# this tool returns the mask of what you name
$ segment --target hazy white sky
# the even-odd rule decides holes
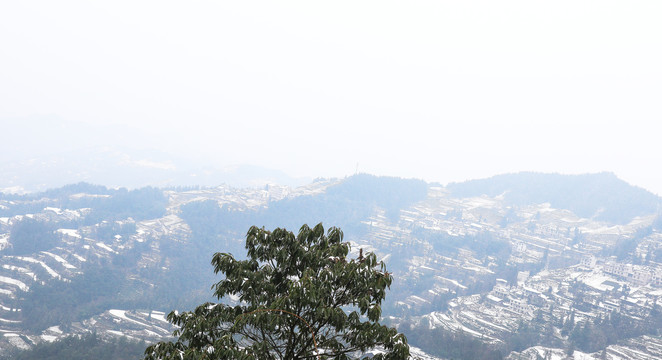
[[[297,2],[217,1],[7,1],[0,3],[0,121],[49,114],[71,121],[108,125],[129,125],[147,136],[142,139],[147,145],[225,164],[249,163],[279,169],[295,176],[343,176],[358,171],[446,182],[525,170],[568,173],[611,171],[629,182],[662,195],[662,141],[662,3],[658,1],[324,1]]]

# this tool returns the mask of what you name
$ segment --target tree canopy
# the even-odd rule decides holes
[[[280,228],[270,231],[253,226],[249,230],[246,237],[247,260],[237,260],[229,253],[216,253],[211,261],[215,273],[222,273],[225,278],[212,286],[217,299],[236,304],[206,303],[189,312],[168,314],[168,320],[181,328],[173,334],[179,338],[174,342],[161,342],[147,348],[144,359],[354,359],[363,357],[368,350],[379,349],[372,359],[406,359],[410,355],[406,338],[395,329],[380,324],[381,304],[393,279],[383,263],[377,261],[375,254],[360,252],[358,257],[349,260],[350,244],[343,241],[343,232],[337,228],[330,228],[326,234],[321,223],[313,228],[303,225],[296,237],[292,232]]]

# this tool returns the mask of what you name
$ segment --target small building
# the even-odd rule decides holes
[[[634,283],[642,286],[647,284],[651,282],[653,277],[653,275],[650,271],[643,269],[639,269],[641,270],[636,270],[631,273],[629,277],[630,280]]]
[[[658,269],[653,272],[652,271],[651,285],[658,287],[661,287],[662,285],[662,271],[661,271]]]
[[[497,279],[496,285],[494,286],[492,291],[496,297],[503,299],[505,299],[509,296],[510,292],[507,285],[507,281],[502,279]]]
[[[526,243],[522,242],[523,241],[519,241],[516,243],[515,250],[518,253],[522,253],[526,252]]]
[[[514,312],[520,314],[527,314],[531,311],[530,307],[525,299],[519,299],[515,298],[510,300],[509,305],[510,309]]]
[[[605,301],[600,303],[599,306],[600,307],[604,309],[608,312],[612,312],[614,311],[619,312],[620,310],[620,306],[616,301],[612,300],[607,300]]]
[[[528,271],[519,271],[517,275],[517,285],[519,286],[523,286],[526,281],[529,277],[530,276],[530,272]]]
[[[580,262],[580,266],[585,268],[587,269],[591,269],[595,268],[597,261],[596,257],[594,255],[590,254],[583,257]]]
[[[609,262],[604,265],[603,270],[604,272],[626,278],[632,273],[632,265],[614,262]]]

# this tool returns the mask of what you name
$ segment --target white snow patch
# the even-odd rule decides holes
[[[25,274],[29,276],[34,280],[36,281],[37,279],[36,275],[29,269],[22,267],[6,264],[2,264],[2,268],[12,271],[16,271]]]
[[[457,329],[471,334],[478,338],[483,338],[491,340],[495,340],[497,339],[474,330],[465,326],[461,324],[457,324],[459,325]]]
[[[126,310],[111,309],[109,312],[111,315],[140,325],[146,327],[150,327],[150,325],[130,318],[126,316]]]
[[[461,284],[457,281],[453,279],[449,279],[444,277],[438,276],[436,276],[434,277],[440,280],[449,282],[462,289],[467,289],[467,287]]]
[[[52,342],[56,340],[57,338],[57,336],[49,335],[43,335],[39,336],[45,341],[48,342]]]
[[[441,358],[435,357],[427,354],[420,349],[410,345],[410,354],[412,355],[410,358],[418,359],[423,360],[442,360]]]
[[[42,261],[29,257],[23,257],[17,256],[16,258],[20,260],[22,260],[28,262],[40,264],[53,278],[61,278],[61,276],[51,268]]]
[[[165,318],[165,314],[164,312],[156,311],[151,311],[151,317],[153,319],[167,323],[169,323],[167,319]],[[150,313],[140,312],[144,315],[149,317]]]
[[[6,338],[7,337],[9,342],[14,346],[24,350],[29,349],[30,347],[20,336],[19,334],[10,333],[4,334]]]
[[[125,336],[125,334],[120,331],[111,330],[107,330],[107,332],[108,332],[115,335],[120,336]]]
[[[77,259],[82,262],[86,262],[87,260],[83,257],[77,254],[73,253],[72,252],[72,256],[73,256]]]
[[[482,319],[477,317],[473,314],[469,312],[465,311],[460,312],[465,316],[491,327],[499,329],[508,332],[510,332],[510,330],[506,328],[488,321]]]
[[[524,350],[521,354],[537,355],[543,358],[548,354],[550,355],[552,360],[563,360],[567,359],[580,360],[594,360],[595,358],[590,354],[584,353],[575,349],[571,358],[567,356],[564,350],[555,348],[549,348],[541,346],[536,346],[531,348]]]
[[[431,302],[425,299],[415,295],[411,295],[408,299],[412,299],[410,300],[421,303],[429,303]]]
[[[82,237],[78,232],[78,230],[74,229],[67,229],[61,228],[63,229],[57,229],[56,231],[59,233],[72,237],[78,238],[82,238]]]
[[[153,331],[149,330],[145,329],[147,330],[144,330],[146,334],[151,336],[160,337],[161,335]]]
[[[0,276],[0,282],[4,282],[5,283],[14,285],[18,287],[23,291],[28,291],[29,287],[24,283],[21,281],[7,277],[3,276]]]
[[[0,322],[11,323],[20,323],[20,321],[15,320],[11,320],[0,318]]]
[[[4,310],[5,311],[13,311],[11,310],[17,311],[21,311],[21,309],[13,309],[4,305],[0,304],[0,309]]]
[[[169,322],[166,318],[164,314],[158,314],[154,312],[152,314],[152,318],[166,323],[170,323]]]
[[[116,253],[115,252],[112,248],[111,248],[105,244],[101,242],[97,242],[96,245],[110,252]]]
[[[479,273],[485,273],[494,274],[494,272],[486,268],[474,265],[463,265],[462,268],[468,270],[473,271]]]
[[[58,327],[60,326],[51,326],[53,327],[49,327],[47,330],[51,332],[62,334],[64,332]]]
[[[65,268],[70,269],[75,269],[77,268],[68,262],[63,258],[58,255],[49,252],[43,251],[41,252],[51,257],[63,265]]]

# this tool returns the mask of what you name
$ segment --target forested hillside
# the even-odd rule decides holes
[[[449,184],[448,188],[453,196],[462,197],[468,197],[486,195],[493,197],[502,195],[509,204],[521,206],[548,202],[555,208],[571,210],[579,216],[596,219],[619,224],[626,224],[635,217],[645,215],[656,212],[660,205],[660,198],[641,188],[633,186],[619,179],[612,173],[605,173],[578,175],[570,175],[531,173],[518,173],[494,176],[490,178]]]
[[[267,229],[283,227],[296,233],[304,223],[341,227],[355,258],[361,252],[374,252],[393,275],[393,282],[382,305],[383,320],[408,336],[410,343],[435,356],[459,359],[501,359],[539,351],[588,353],[613,359],[616,353],[643,351],[650,356],[662,356],[652,350],[660,342],[662,275],[662,216],[658,211],[659,198],[607,174],[573,176],[523,173],[442,186],[421,181],[360,174],[343,179],[319,179],[298,189],[275,185],[255,188],[211,187],[116,189],[81,183],[30,195],[0,194],[0,314],[0,348],[5,356],[19,356],[20,349],[33,349],[20,355],[29,358],[43,354],[64,354],[65,349],[89,342],[93,348],[117,347],[122,336],[147,344],[166,339],[174,329],[164,318],[171,310],[186,311],[206,301],[215,301],[208,287],[219,280],[209,263],[215,251],[245,256],[245,232],[253,225]],[[84,335],[79,342],[69,335]],[[236,298],[220,299],[231,304]]]

